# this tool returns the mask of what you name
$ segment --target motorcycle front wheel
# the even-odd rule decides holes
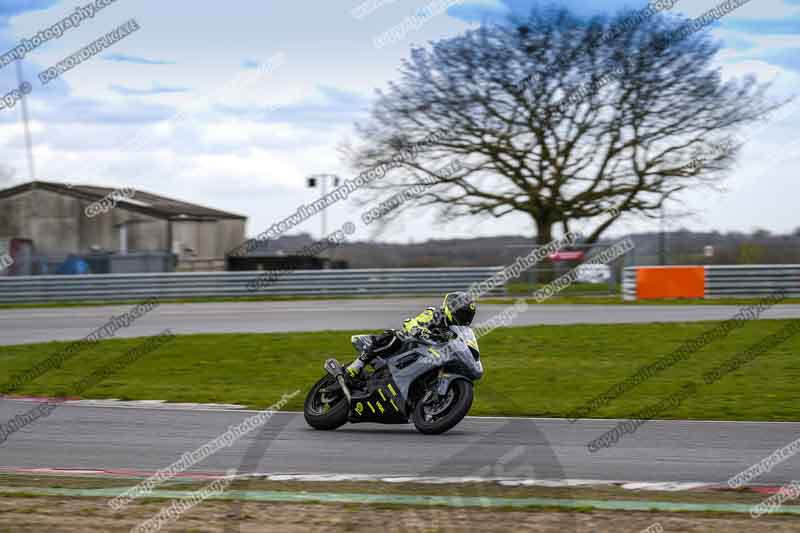
[[[347,423],[349,407],[343,392],[334,377],[328,375],[319,380],[309,391],[304,404],[304,418],[311,427],[321,430],[333,430]]]
[[[446,395],[435,400],[418,401],[412,414],[412,420],[416,428],[423,434],[442,434],[457,425],[466,415],[471,407],[473,400],[473,384],[467,381],[460,379],[451,383]]]

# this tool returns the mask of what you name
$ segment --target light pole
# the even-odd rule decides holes
[[[667,264],[666,237],[666,217],[664,204],[662,203],[660,210],[660,227],[658,245],[659,265],[663,266]]]
[[[33,153],[33,147],[29,123],[29,117],[27,103],[27,95],[23,94],[20,102],[21,106],[21,112],[24,128],[29,175],[30,181],[36,181]],[[22,62],[21,60],[16,60],[16,70],[18,82],[18,87],[21,87],[23,83]]]
[[[321,198],[325,197],[327,193],[328,180],[331,180],[334,187],[338,187],[340,183],[340,179],[337,175],[331,174],[315,174],[307,177],[307,186],[310,188],[314,188],[319,184],[321,188]],[[322,232],[321,239],[325,239],[327,235],[327,216],[326,209],[323,209],[321,213],[322,225]]]

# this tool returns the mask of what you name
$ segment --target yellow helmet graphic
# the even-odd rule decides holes
[[[476,313],[476,305],[470,295],[465,292],[456,292],[446,294],[442,305],[442,311],[448,325],[469,326],[472,322]]]

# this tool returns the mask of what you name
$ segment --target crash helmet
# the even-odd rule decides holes
[[[447,325],[466,326],[470,326],[476,314],[476,305],[471,295],[466,292],[453,292],[445,295],[441,308],[441,311],[444,316]]]

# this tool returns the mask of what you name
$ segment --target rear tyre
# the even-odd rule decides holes
[[[307,396],[304,405],[304,417],[307,423],[312,427],[319,430],[333,430],[347,423],[349,407],[344,394],[338,386],[336,379],[331,376],[326,376],[321,379],[312,387]],[[323,390],[330,387],[330,391]]]
[[[471,407],[473,400],[473,384],[465,380],[460,379],[451,383],[446,396],[437,403],[418,401],[412,414],[412,420],[416,428],[423,434],[442,434],[457,425],[466,415]]]

